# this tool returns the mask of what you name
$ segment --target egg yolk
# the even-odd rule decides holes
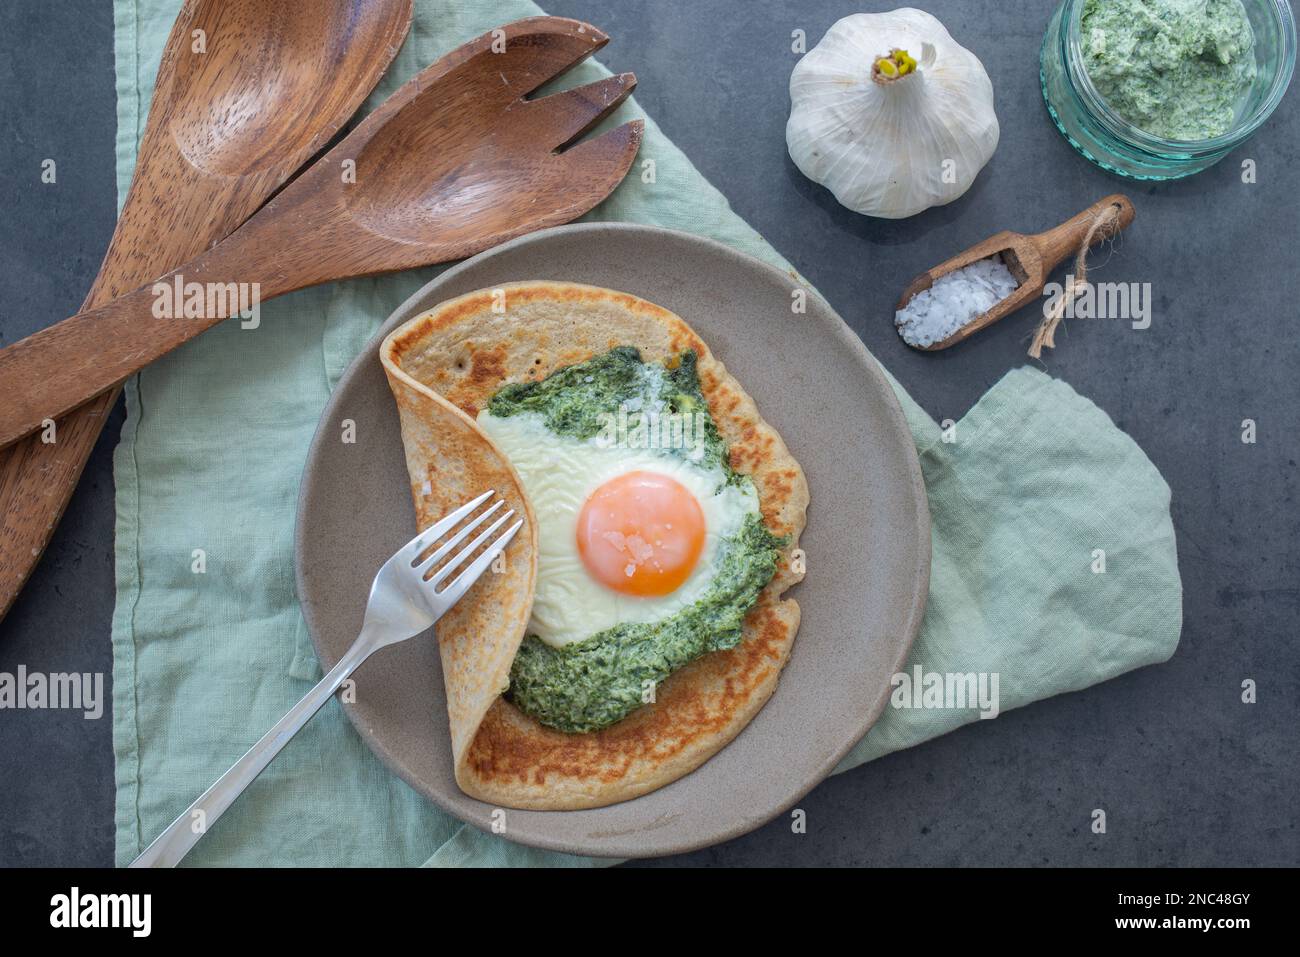
[[[608,481],[595,490],[585,502],[577,520],[577,546],[586,570],[597,581],[616,592],[643,597],[668,595],[685,582],[699,560],[705,541],[706,528],[703,510],[693,494],[672,477],[647,471],[633,471]]]

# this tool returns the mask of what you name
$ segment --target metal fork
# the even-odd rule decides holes
[[[457,509],[415,537],[385,563],[373,580],[360,634],[340,660],[320,682],[132,862],[131,867],[174,867],[218,818],[363,662],[379,649],[409,639],[427,630],[467,592],[524,524],[521,518],[493,540],[495,532],[516,513],[508,510],[453,556],[450,552],[505,504],[498,500],[457,529],[457,525],[495,495],[492,489]],[[436,590],[464,561],[486,544],[486,549],[444,589]],[[455,528],[455,534],[427,555],[423,554]],[[446,563],[430,576],[429,571],[450,555]]]

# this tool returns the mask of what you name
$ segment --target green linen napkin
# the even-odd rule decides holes
[[[126,389],[128,416],[115,457],[117,603],[113,625],[117,861],[125,865],[315,682],[320,673],[294,594],[292,539],[296,495],[309,441],[332,384],[386,316],[438,270],[431,269],[316,288],[264,304],[259,329],[225,323],[142,372]],[[1093,404],[1040,372],[1022,368],[1007,375],[956,425],[943,430],[895,383],[921,456],[933,519],[932,585],[927,614],[907,671],[998,673],[1001,711],[1096,683],[1172,655],[1181,628],[1181,596],[1167,485],[1140,449]],[[521,847],[463,824],[424,800],[374,758],[332,701],[198,844],[186,863],[234,865],[495,865],[588,864],[594,861]],[[784,268],[789,268],[648,119],[643,151],[658,162],[655,185],[632,176],[589,219],[636,221],[705,234]],[[181,0],[115,0],[119,196],[129,184],[159,57]],[[504,22],[541,12],[526,0],[418,0],[411,35],[366,109],[447,50]],[[948,732],[979,717],[976,710],[889,708],[837,771]],[[584,83],[607,73],[588,61],[572,80]]]

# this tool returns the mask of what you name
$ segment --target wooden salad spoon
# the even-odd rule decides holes
[[[640,144],[643,121],[631,121],[590,140],[568,145],[622,102],[635,86],[629,73],[532,100],[526,96],[602,47],[609,38],[590,25],[562,18],[538,17],[514,22],[459,47],[404,85],[313,166],[299,176],[230,237],[177,270],[106,305],[62,321],[0,351],[0,392],[8,398],[0,412],[0,445],[39,428],[43,419],[60,415],[239,310],[234,283],[260,301],[323,282],[404,269],[462,258],[533,230],[568,222],[600,203],[626,175]],[[198,317],[178,318],[181,302],[167,303],[179,281],[188,301],[190,287],[207,293]]]
[[[903,310],[915,295],[929,288],[943,276],[983,259],[999,256],[1019,285],[1016,289],[987,311],[975,317],[945,339],[919,348],[925,351],[935,351],[951,347],[1024,306],[1041,293],[1053,270],[1071,254],[1075,254],[1095,224],[1101,224],[1090,241],[1095,244],[1114,236],[1131,224],[1135,213],[1131,202],[1122,194],[1112,194],[1053,229],[1032,236],[1004,230],[916,277],[906,288],[895,309]]]
[[[377,83],[402,44],[412,20],[412,0],[336,0],[308,5],[298,0],[186,0],[164,48],[132,182],[106,255],[82,309],[99,306],[184,262],[232,232],[342,128]],[[112,388],[64,416],[46,436],[35,435],[0,451],[0,618],[7,611],[45,548],[121,389]]]

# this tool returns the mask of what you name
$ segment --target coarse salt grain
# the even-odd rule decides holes
[[[904,309],[896,312],[895,322],[900,336],[911,346],[924,347],[946,339],[971,320],[986,312],[1016,289],[1018,282],[1000,258],[995,256],[977,261],[943,276],[928,289],[914,295]]]

